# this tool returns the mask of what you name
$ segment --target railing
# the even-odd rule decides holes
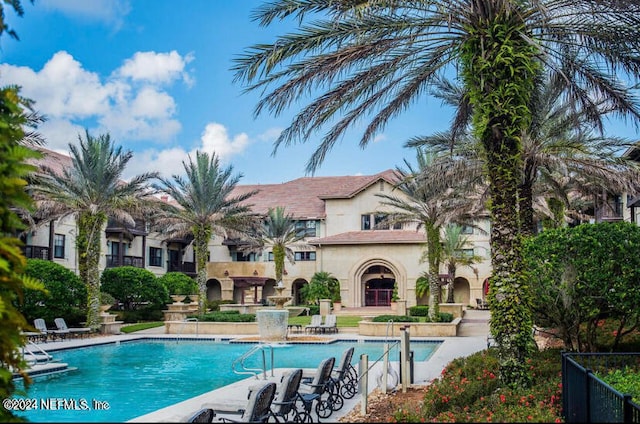
[[[49,247],[43,246],[27,245],[23,247],[23,252],[26,258],[35,259],[40,259],[49,260]]]
[[[196,274],[196,267],[195,262],[185,262],[179,263],[167,261],[167,272],[182,272],[186,274]]]
[[[109,268],[125,266],[131,266],[139,268],[144,268],[144,262],[142,257],[134,256],[122,256],[122,261],[120,261],[120,257],[117,255],[106,255],[106,267]]]
[[[605,374],[609,371],[630,366],[640,369],[640,354],[636,353],[573,353],[563,352],[562,357],[562,391],[563,413],[566,423],[577,422],[587,423],[596,422],[619,422],[640,423],[640,405],[632,401],[631,396],[621,393],[600,379],[596,374]]]
[[[267,370],[265,349],[270,348],[270,360],[271,376],[274,377],[274,355],[273,346],[268,344],[259,344],[254,346],[244,354],[232,362],[232,370],[235,374],[242,375],[253,375],[257,380],[259,374],[263,373],[263,379],[267,380]],[[244,361],[258,352],[262,353],[262,369],[246,367]],[[240,370],[236,369],[241,366]]]
[[[28,357],[31,357],[34,363],[47,363],[53,360],[52,356],[34,342],[30,340],[28,340],[26,345],[22,345],[22,354],[24,359],[28,362]],[[34,348],[40,353],[34,353],[30,348]]]
[[[197,317],[191,317],[184,319],[183,323],[178,332],[177,335],[181,335],[186,323],[191,322],[196,322],[196,336],[200,335],[199,334],[199,321]],[[175,340],[177,341],[180,339],[178,338]]]

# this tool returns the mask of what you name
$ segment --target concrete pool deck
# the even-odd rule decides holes
[[[465,314],[458,336],[454,337],[411,337],[411,341],[436,340],[443,342],[428,360],[414,362],[414,385],[426,385],[439,376],[446,365],[456,358],[470,355],[487,347],[488,324],[489,312],[471,310]],[[245,407],[249,388],[264,381],[262,374],[259,379],[251,377],[147,414],[134,418],[128,422],[184,422],[195,412],[204,407],[227,410]],[[38,344],[49,353],[64,349],[130,340],[167,338],[172,339],[180,337],[195,339],[224,340],[237,337],[226,335],[213,336],[209,335],[183,335],[166,335],[163,328],[159,327],[126,335],[112,335],[97,337],[72,339]],[[357,394],[353,399],[345,399],[345,406],[321,422],[335,422],[352,410],[361,407],[361,395]],[[384,340],[384,338],[365,336],[353,333],[340,332],[327,337],[334,339],[361,340]],[[382,364],[375,364],[369,373],[368,384],[369,393],[377,387],[376,378],[381,374]],[[273,375],[267,374],[267,381],[279,382],[284,369],[275,369]],[[397,372],[398,370],[398,361],[389,361]],[[305,373],[313,373],[316,369],[305,369]],[[377,358],[369,358],[370,363]],[[238,338],[246,337],[241,334]]]

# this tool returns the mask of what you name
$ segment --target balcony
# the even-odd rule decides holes
[[[177,262],[173,262],[167,261],[167,272],[181,272],[187,275],[192,276],[196,276],[196,266],[195,262],[183,262],[181,263]]]
[[[120,257],[116,255],[106,255],[106,268],[111,268],[125,266],[131,266],[139,268],[144,268],[144,261],[142,257],[134,256],[122,256],[122,264],[120,261]]]
[[[49,247],[43,246],[27,245],[23,247],[23,252],[26,258],[31,259],[40,259],[49,260]]]

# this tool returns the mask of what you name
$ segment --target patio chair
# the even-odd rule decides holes
[[[267,422],[271,415],[271,406],[276,390],[276,384],[273,382],[268,382],[262,385],[254,386],[249,392],[249,396],[246,408],[233,411],[218,410],[214,410],[214,422],[243,422],[262,423]],[[240,416],[237,420],[223,416],[219,416],[219,414],[230,415],[239,414]]]
[[[350,347],[344,351],[339,364],[332,372],[331,376],[336,383],[337,390],[340,396],[344,397],[346,399],[350,399],[354,397],[357,392],[358,387],[357,384],[357,373],[355,369],[351,364],[354,352],[354,347]]]
[[[55,322],[57,329],[62,332],[66,332],[73,335],[78,336],[83,336],[87,335],[91,332],[91,328],[87,327],[68,327],[64,318],[55,318],[54,322]]]
[[[484,310],[489,309],[489,305],[488,304],[485,300],[478,298],[476,298],[477,305],[478,309],[480,309]]]
[[[277,423],[281,419],[285,422],[301,422],[301,418],[296,408],[297,395],[302,378],[303,370],[300,368],[284,372],[281,381],[281,385],[271,404],[271,414]]]
[[[298,393],[298,399],[303,403],[304,411],[298,411],[300,416],[304,418],[301,422],[310,422],[311,412],[314,401],[315,401],[315,411],[319,418],[328,418],[333,412],[332,399],[331,395],[325,399],[322,398],[323,394],[330,393],[331,375],[335,362],[335,357],[329,357],[321,362],[318,367],[313,379],[310,383],[301,383]]]
[[[38,319],[34,319],[34,326],[43,336],[44,341],[48,340],[50,336],[54,339],[59,338],[64,339],[69,332],[70,331],[55,330],[47,328],[45,320],[41,318],[36,318]]]
[[[324,333],[329,332],[336,333],[338,332],[337,323],[337,316],[334,314],[330,314],[325,317],[325,322],[319,326],[319,330],[320,330]]]
[[[213,417],[215,416],[213,408],[203,408],[198,411],[191,416],[187,421],[189,423],[213,423]]]
[[[305,326],[305,333],[312,332],[318,332],[322,323],[322,316],[320,315],[312,315],[310,324]]]

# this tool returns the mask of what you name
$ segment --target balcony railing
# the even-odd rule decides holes
[[[144,261],[142,257],[134,256],[123,256],[121,263],[119,256],[115,255],[106,255],[106,267],[111,268],[125,266],[131,266],[139,268],[144,268]]]
[[[43,246],[28,245],[23,248],[23,252],[26,258],[33,259],[40,259],[49,260],[49,247]]]
[[[184,273],[188,275],[196,275],[196,266],[195,262],[183,262],[181,263],[177,262],[173,262],[167,261],[167,272],[180,272]]]

